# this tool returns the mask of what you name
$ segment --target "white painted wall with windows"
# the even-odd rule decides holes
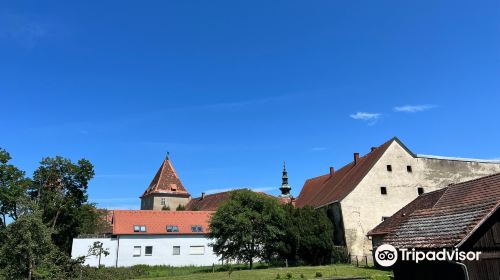
[[[210,241],[204,234],[182,235],[152,235],[138,234],[136,235],[121,235],[116,238],[102,238],[98,240],[104,243],[106,248],[109,248],[110,254],[107,258],[102,257],[101,264],[108,266],[131,266],[140,264],[151,265],[190,266],[207,266],[220,263],[218,257],[213,253],[212,249],[209,245]],[[76,258],[82,255],[86,255],[88,251],[88,247],[98,239],[84,239],[76,238],[73,241],[72,258]],[[92,266],[97,266],[96,257],[88,258],[85,264]]]

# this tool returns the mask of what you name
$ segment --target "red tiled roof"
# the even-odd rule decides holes
[[[386,234],[390,232],[396,228],[401,224],[409,219],[410,215],[414,212],[418,210],[432,208],[441,197],[444,193],[445,189],[441,189],[433,192],[425,193],[417,197],[417,198],[390,217],[385,220],[373,229],[369,231],[367,235],[377,235]]]
[[[141,197],[147,196],[147,195],[155,193],[162,193],[175,194],[183,196],[189,196],[181,181],[177,175],[175,170],[169,159],[165,159],[156,174],[149,186]]]
[[[113,223],[113,233],[118,235],[123,234],[201,234],[191,232],[191,226],[197,225],[201,225],[203,229],[203,233],[208,233],[210,216],[215,212],[211,211],[172,211],[150,210],[114,210]],[[167,225],[179,226],[179,232],[171,233],[167,233],[166,228]],[[146,232],[134,232],[134,225],[146,226]]]
[[[401,144],[397,138],[393,138],[364,156],[359,158],[357,162],[351,162],[333,173],[333,177],[329,173],[324,175],[306,180],[306,181],[296,201],[296,207],[302,207],[308,205],[315,207],[319,207],[332,202],[340,200],[346,197],[360,182],[378,160],[383,154],[393,141],[397,141]]]
[[[199,211],[197,210],[208,211],[216,211],[218,207],[219,207],[226,201],[230,198],[232,193],[239,190],[244,190],[242,189],[235,189],[233,190],[206,195],[203,198],[199,197],[191,199],[186,206],[186,210]],[[280,198],[261,192],[256,193],[267,196],[273,198],[278,199]]]
[[[458,247],[486,220],[494,213],[500,209],[500,173],[465,182],[451,185],[445,189],[442,195],[432,208],[427,208],[419,209],[413,212],[406,221],[402,222],[398,227],[394,229],[383,239],[382,243],[389,243],[397,247],[408,248],[445,248]]]

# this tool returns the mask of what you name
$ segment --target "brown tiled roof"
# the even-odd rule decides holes
[[[209,226],[209,221],[213,212],[211,211],[172,211],[150,210],[114,210],[113,223],[113,234],[119,235],[122,234],[201,234],[191,232],[191,226],[198,225],[202,225],[203,233],[207,233]],[[178,226],[180,232],[171,233],[166,231],[167,225],[171,225]],[[142,226],[146,226],[146,232],[134,232],[134,225]]]
[[[391,244],[394,246],[402,248],[445,248],[458,247],[487,219],[500,208],[500,173],[465,182],[451,185],[445,189],[441,197],[432,208],[426,208],[417,210],[412,213],[407,220],[402,223],[385,237],[382,242]]]
[[[347,196],[360,182],[378,160],[383,154],[393,141],[397,141],[404,147],[396,137],[391,139],[364,156],[359,158],[357,162],[351,162],[333,173],[333,177],[329,173],[324,175],[306,180],[306,181],[296,201],[296,207],[302,207],[308,205],[315,207],[319,207],[332,202],[341,200]]]
[[[219,207],[226,201],[230,198],[232,193],[239,190],[244,190],[242,189],[235,189],[233,190],[205,195],[203,197],[199,197],[191,199],[186,206],[186,210],[197,211],[197,210],[208,211],[216,211],[218,207]],[[277,197],[261,192],[256,192],[259,194],[273,198],[278,199],[281,203],[283,201]]]
[[[381,223],[373,229],[369,231],[367,235],[377,235],[386,234],[392,231],[396,228],[401,224],[409,219],[410,215],[416,210],[432,208],[441,197],[446,189],[441,189],[433,192],[425,193],[417,197],[417,198],[397,212],[391,217],[386,219]]]
[[[189,196],[181,181],[177,175],[175,170],[169,159],[165,159],[156,174],[149,186],[146,190],[141,197],[156,193],[172,194],[184,196]]]
[[[193,210],[212,211],[216,211],[219,206],[230,198],[232,191],[225,191],[227,192],[222,192],[206,195],[203,198],[201,197],[191,199],[186,206],[186,210]]]

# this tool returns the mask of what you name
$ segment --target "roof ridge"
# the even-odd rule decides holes
[[[447,186],[449,187],[452,187],[463,184],[477,181],[492,177],[499,176],[500,176],[500,172],[499,172],[497,173],[496,173],[484,176],[469,180],[457,183],[451,183]]]

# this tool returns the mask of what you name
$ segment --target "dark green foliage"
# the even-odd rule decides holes
[[[279,273],[277,274],[275,279],[281,279],[281,277]]]
[[[286,216],[285,211],[279,205],[275,199],[247,190],[241,190],[233,192],[230,199],[220,207],[211,219],[210,228],[210,237],[214,239],[213,248],[214,252],[224,260],[238,260],[249,264],[252,269],[254,259],[259,258],[265,260],[269,260],[277,254],[280,243],[286,234],[283,227]]]
[[[87,201],[87,194],[88,182],[94,175],[93,166],[89,161],[82,159],[75,164],[69,160],[58,156],[54,158],[45,158],[40,162],[41,166],[34,172],[33,183],[30,192],[31,196],[43,211],[42,218],[44,222],[53,232],[52,237],[55,244],[64,252],[69,254],[71,246],[72,239],[78,235],[82,229],[82,222],[80,219],[89,208],[83,206]]]
[[[321,272],[316,272],[315,277],[318,278],[322,277],[323,276]]]
[[[17,220],[9,225],[6,230],[6,237],[0,248],[1,265],[5,268],[4,273],[8,279],[25,279],[31,274],[33,279],[67,279],[73,276],[77,263],[71,260],[63,254],[53,245],[50,235],[50,230],[46,227],[38,213],[20,216]]]
[[[165,205],[164,205],[161,210],[166,211],[170,211],[171,210],[169,206]]]
[[[293,278],[293,275],[289,272],[286,274],[286,278],[289,279]]]
[[[181,204],[180,203],[176,209],[176,211],[185,211],[186,209],[184,205]]]
[[[316,210],[309,206],[294,209],[292,217],[291,217],[293,228],[290,228],[290,234],[297,234],[297,242],[296,246],[297,250],[297,256],[305,263],[316,265],[323,264],[331,260],[333,248],[333,226],[323,210]]]
[[[0,222],[0,228],[5,228],[6,224],[6,216],[16,220],[21,213],[26,210],[25,205],[29,202],[26,193],[30,180],[25,177],[25,173],[9,163],[11,158],[8,152],[0,148],[0,213],[1,217]]]

